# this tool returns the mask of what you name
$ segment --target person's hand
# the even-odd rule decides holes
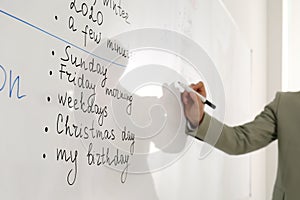
[[[199,97],[195,94],[191,92],[184,91],[181,96],[184,107],[184,112],[187,119],[191,124],[194,127],[198,127],[198,126],[202,120],[204,115],[204,105]],[[196,84],[191,84],[190,87],[197,92],[203,96],[206,97],[206,91],[203,82],[200,82]]]

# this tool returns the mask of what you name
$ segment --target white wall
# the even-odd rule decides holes
[[[267,31],[267,0],[222,0],[239,27],[241,32],[244,36],[253,52],[252,78],[251,101],[251,113],[253,117],[261,111],[267,102]],[[252,200],[262,200],[266,199],[266,155],[265,150],[260,150],[251,154],[251,158],[252,162],[251,166],[252,190]]]
[[[281,84],[282,82],[282,36],[283,32],[282,31],[283,28],[282,23],[283,17],[282,13],[283,11],[283,7],[282,0],[268,0],[268,34],[267,32],[268,40],[268,76],[267,74],[268,83],[267,100],[269,101],[273,99],[276,92],[282,90]],[[275,180],[277,171],[277,159],[278,153],[277,143],[276,141],[266,149],[266,199],[271,199]]]
[[[300,0],[285,0],[285,7],[286,15],[285,15],[286,35],[284,36],[285,50],[284,48],[286,58],[283,64],[283,90],[290,91],[299,91],[300,85],[299,74],[300,76],[300,61],[299,57],[300,51],[300,40],[299,36],[300,30],[300,20],[299,22],[300,15],[299,11],[300,5]]]
[[[300,72],[299,66],[300,62],[297,55],[300,51],[300,41],[298,36],[300,31],[300,27],[298,10],[300,6],[300,2],[296,0],[224,0],[225,5],[227,6],[238,26],[253,50],[252,87],[252,114],[256,114],[262,109],[265,104],[273,99],[277,91],[283,90],[294,90],[299,89],[300,84],[298,76]],[[273,187],[276,176],[277,164],[277,141],[266,148],[253,154],[252,159],[252,187],[253,195],[252,199],[259,200],[267,199],[268,200],[272,198]],[[283,25],[284,16],[283,12],[289,12],[287,19],[287,25]],[[286,48],[286,52],[283,55],[283,48]],[[284,9],[284,2],[288,7]],[[283,30],[288,30],[288,32],[283,32]]]

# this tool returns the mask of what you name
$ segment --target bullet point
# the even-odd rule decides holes
[[[49,103],[51,99],[48,95],[47,100]]]
[[[58,20],[58,17],[57,16],[53,17],[56,19],[54,20]]]
[[[46,158],[46,154],[44,152],[43,156],[44,160]]]
[[[45,127],[45,132],[48,132],[49,129],[47,128],[49,127]]]
[[[53,57],[55,54],[55,52],[53,50],[52,53]]]
[[[52,74],[52,71],[49,71],[49,75],[52,76],[53,72]]]

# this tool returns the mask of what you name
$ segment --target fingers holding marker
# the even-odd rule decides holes
[[[196,84],[190,84],[192,85],[188,86],[183,83],[178,81],[177,83],[187,92],[189,93],[182,96],[185,106],[188,103],[194,104],[196,102],[198,105],[203,106],[203,104],[207,104],[209,106],[213,109],[217,108],[216,107],[215,105],[206,99],[206,92],[204,84],[201,81],[195,85]]]
[[[182,101],[184,104],[185,105],[190,104],[199,103],[201,102],[202,104],[201,100],[195,93],[191,92],[184,91],[181,95]]]
[[[200,99],[195,93],[189,92],[189,94],[188,92],[189,96],[193,103],[200,102],[202,103]]]
[[[189,92],[185,91],[181,94],[182,101],[184,104],[185,105],[191,104],[193,101],[193,99],[191,97]]]
[[[201,81],[196,84],[191,84],[190,87],[197,92],[203,96],[206,97],[206,90],[203,82]]]

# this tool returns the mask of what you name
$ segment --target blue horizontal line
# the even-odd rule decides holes
[[[0,10],[0,12],[18,21],[23,23],[24,24],[29,26],[45,34],[63,42],[84,52],[95,57],[107,62],[123,67],[127,67],[125,65],[111,61],[111,60],[101,57],[82,48],[64,39],[49,32],[43,29],[28,22],[13,15],[2,10]]]

